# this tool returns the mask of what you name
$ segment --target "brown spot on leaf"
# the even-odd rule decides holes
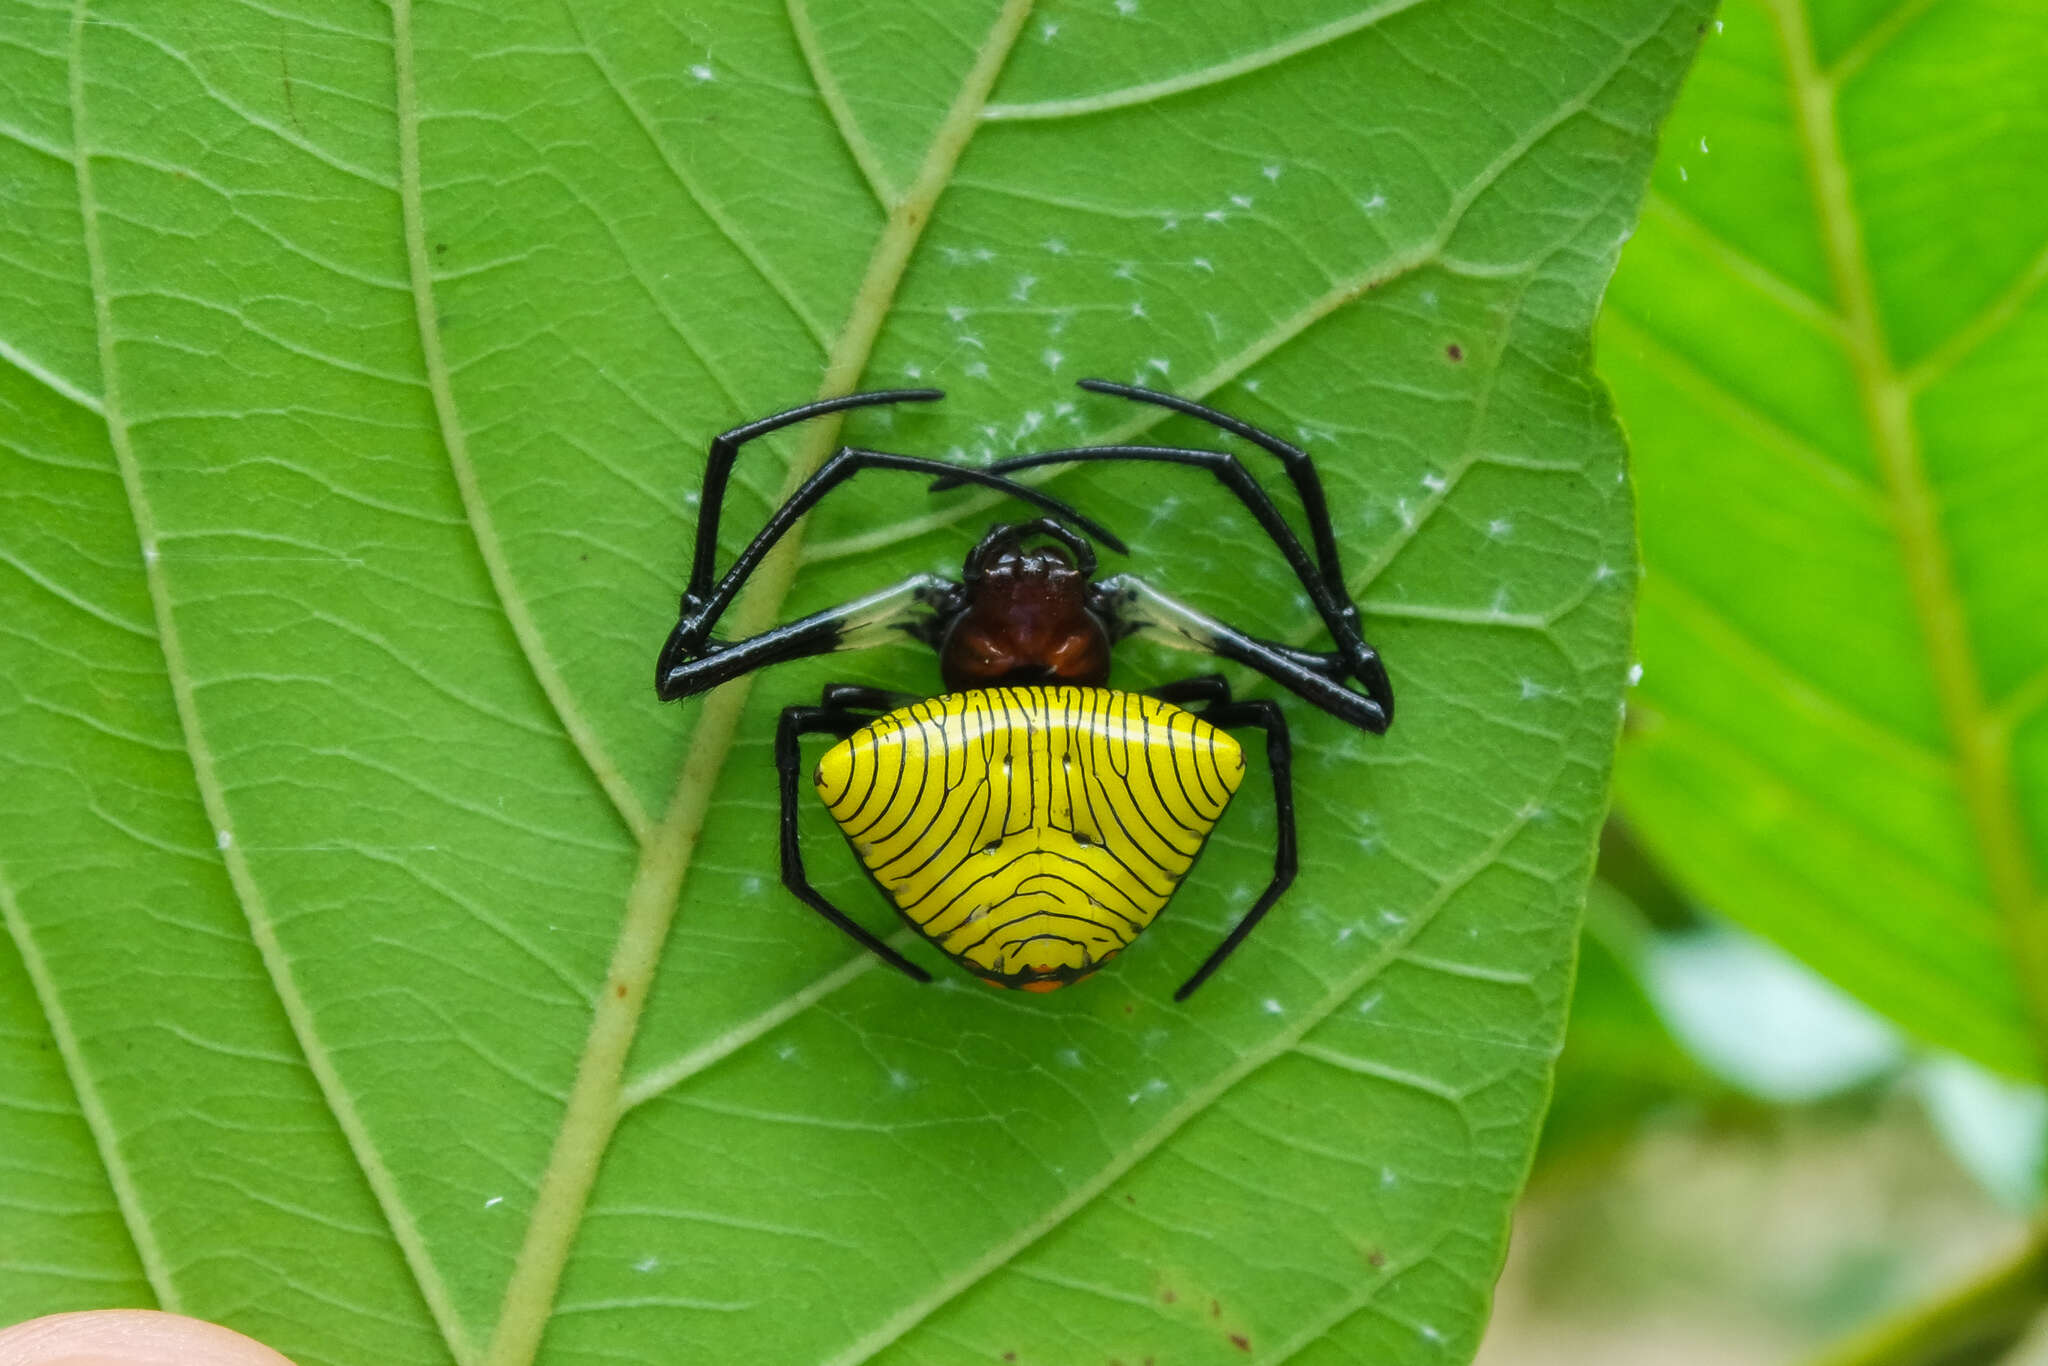
[[[1229,1335],[1229,1339],[1239,1350],[1248,1352],[1252,1349],[1247,1335],[1234,1333]]]
[[[1461,362],[1464,354],[1460,345],[1453,343],[1446,346],[1445,353],[1448,359],[1454,362]]]

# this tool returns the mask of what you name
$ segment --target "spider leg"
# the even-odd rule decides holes
[[[1311,670],[1339,683],[1347,674],[1359,681],[1385,718],[1391,719],[1393,701],[1390,683],[1376,651],[1363,639],[1356,607],[1340,587],[1334,592],[1270,497],[1235,456],[1225,452],[1153,446],[1109,445],[1031,453],[994,462],[987,469],[1004,474],[1045,464],[1120,461],[1180,464],[1208,470],[1240,500],[1284,555],[1338,647],[1335,655],[1317,654],[1270,642],[1259,643],[1290,659],[1295,668]],[[934,488],[949,487],[956,479],[938,480]]]
[[[851,919],[810,884],[803,863],[799,842],[798,795],[802,764],[800,742],[802,735],[821,733],[845,738],[869,723],[873,719],[835,705],[819,707],[792,707],[782,710],[777,736],[775,759],[779,780],[781,807],[780,831],[782,879],[786,887],[825,919],[888,964],[921,983],[930,981],[930,974]]]
[[[1269,496],[1237,458],[1227,452],[1147,445],[1104,445],[1037,452],[1004,458],[985,467],[992,472],[1003,474],[1049,464],[1119,461],[1178,464],[1208,470],[1247,508],[1283,554],[1333,632],[1341,629],[1341,602],[1331,596],[1321,574]],[[959,481],[957,474],[934,482],[934,491],[954,487]]]
[[[843,709],[849,708],[880,713],[886,713],[926,700],[922,695],[850,684],[828,684],[823,691],[822,703],[826,708]]]
[[[680,617],[663,652],[664,660],[692,658],[704,652],[714,626],[759,563],[801,517],[839,485],[866,469],[891,469],[926,475],[951,475],[1007,493],[1033,505],[1122,553],[1128,549],[1115,535],[1062,500],[988,470],[959,466],[940,460],[843,446],[803,483],[774,514],[714,586],[699,592],[693,570],[692,586],[682,600]],[[707,543],[700,539],[697,556],[701,562]],[[713,493],[708,480],[704,498],[708,504]]]
[[[1183,707],[1193,703],[1227,703],[1231,701],[1231,691],[1227,681],[1221,674],[1206,674],[1170,682],[1144,690],[1146,695]]]
[[[721,433],[710,444],[699,501],[698,523],[689,584],[683,599],[685,616],[692,602],[701,601],[711,589],[722,505],[732,467],[741,446],[757,438],[810,419],[855,408],[903,402],[928,402],[943,398],[943,391],[924,388],[862,392],[803,404]]]
[[[935,646],[940,625],[958,606],[960,585],[934,575],[920,574],[865,598],[805,617],[735,643],[690,639],[682,622],[671,632],[658,657],[655,684],[659,700],[672,701],[697,694],[762,667],[831,652],[885,644],[903,635]]]
[[[1251,636],[1171,598],[1131,575],[1121,575],[1097,582],[1093,606],[1117,640],[1141,630],[1151,630],[1167,645],[1208,653],[1255,670],[1337,718],[1376,735],[1385,732],[1392,720],[1392,692],[1375,654],[1370,656],[1371,671],[1361,679],[1369,690],[1363,695],[1344,684],[1351,675],[1349,661],[1304,651]]]
[[[1175,1001],[1184,1001],[1204,983],[1251,932],[1292,883],[1298,871],[1298,853],[1291,766],[1291,734],[1278,704],[1266,699],[1233,701],[1226,681],[1216,675],[1206,675],[1151,690],[1153,695],[1169,701],[1200,700],[1207,703],[1198,714],[1217,728],[1257,727],[1266,733],[1268,763],[1273,785],[1276,822],[1276,846],[1273,877],[1259,898],[1175,994]]]
[[[1301,502],[1326,586],[1337,598],[1349,600],[1321,479],[1308,452],[1251,424],[1200,403],[1179,396],[1134,385],[1084,378],[1077,385],[1086,390],[1158,406],[1195,418],[1241,438],[1278,457]]]

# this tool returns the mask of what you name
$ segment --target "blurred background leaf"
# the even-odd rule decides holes
[[[1487,1362],[1763,1363],[1798,1359],[1857,1329],[1828,1359],[1874,1366],[2005,1359],[2048,1293],[2036,1233],[2048,1104],[2041,1091],[2042,880],[2048,828],[2048,399],[2040,378],[2048,358],[2048,193],[2039,171],[2048,136],[2048,31],[2038,7],[1985,0],[1729,0],[1668,127],[1643,218],[1607,298],[1599,355],[1631,439],[1645,562],[1639,659],[1602,878],[1627,896],[1595,904],[1544,1153],[1597,1152],[1566,1182],[1540,1181],[1524,1211]],[[1726,922],[1731,919],[1809,966],[1807,977]],[[2048,1362],[2039,1332],[2011,1361]]]
[[[1632,434],[1646,563],[1638,646],[1644,671],[1618,776],[1618,801],[1640,839],[1696,899],[1771,939],[1917,1037],[2016,1077],[2038,1077],[2048,1033],[2048,917],[2041,870],[2048,839],[2048,605],[2048,317],[2048,185],[2038,173],[2048,133],[2048,30],[2034,7],[1973,0],[1937,4],[1732,0],[1671,124],[1644,217],[1602,315],[1601,364]]]

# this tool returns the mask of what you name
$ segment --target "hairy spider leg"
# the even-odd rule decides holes
[[[1162,644],[1209,654],[1251,668],[1338,719],[1373,734],[1385,733],[1391,717],[1378,701],[1350,689],[1323,668],[1328,658],[1248,635],[1162,593],[1136,577],[1126,573],[1097,583],[1096,608],[1119,637],[1140,630],[1155,630]]]
[[[935,647],[940,623],[957,609],[960,585],[933,574],[919,574],[869,596],[798,619],[737,642],[707,641],[692,648],[672,631],[657,660],[656,691],[661,701],[673,701],[700,693],[760,668],[821,654],[880,645],[904,637]]]

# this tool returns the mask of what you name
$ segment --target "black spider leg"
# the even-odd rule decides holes
[[[834,709],[851,709],[881,713],[886,713],[929,699],[918,694],[851,684],[827,684],[823,690],[823,706]]]
[[[1109,627],[1114,640],[1146,628],[1158,631],[1163,644],[1205,652],[1253,669],[1340,720],[1373,734],[1385,732],[1390,717],[1378,701],[1347,687],[1324,667],[1328,657],[1260,640],[1178,602],[1131,575],[1119,575],[1094,584],[1093,607]]]
[[[681,616],[687,618],[694,604],[703,602],[711,589],[722,506],[732,467],[740,448],[754,439],[813,418],[856,408],[903,402],[930,402],[943,398],[943,391],[927,388],[861,392],[807,403],[725,431],[711,441],[699,500],[698,521],[690,578],[683,600]]]
[[[1204,675],[1149,689],[1151,695],[1176,704],[1202,702],[1201,718],[1220,728],[1257,727],[1266,733],[1268,763],[1273,785],[1276,820],[1276,847],[1273,877],[1262,894],[1191,977],[1175,993],[1175,1001],[1186,1001],[1245,939],[1295,879],[1298,871],[1298,849],[1291,766],[1291,735],[1283,713],[1272,700],[1233,700],[1226,680],[1219,675]]]
[[[1344,577],[1324,489],[1312,458],[1305,450],[1245,421],[1195,401],[1140,386],[1095,379],[1083,379],[1077,382],[1085,390],[1142,402],[1193,417],[1256,445],[1279,459],[1301,503],[1326,591],[1337,602],[1344,629],[1332,633],[1347,669],[1330,669],[1338,662],[1325,657],[1323,670],[1338,678],[1347,670],[1368,688],[1391,720],[1391,698],[1381,661],[1372,646],[1363,639],[1361,619]]]
[[[1343,576],[1324,490],[1312,458],[1306,451],[1236,417],[1180,396],[1138,386],[1084,377],[1076,383],[1085,390],[1154,405],[1190,416],[1237,436],[1278,457],[1301,502],[1325,584],[1334,596],[1348,602],[1348,588]]]
[[[709,642],[693,651],[677,632],[672,632],[657,660],[656,691],[662,701],[672,701],[700,693],[762,667],[839,650],[882,644],[905,635],[936,647],[939,626],[960,609],[961,585],[935,575],[920,574],[865,598],[822,611],[737,642]]]
[[[996,461],[986,469],[1003,474],[1046,464],[1121,461],[1180,464],[1208,470],[1239,499],[1286,558],[1340,650],[1327,655],[1231,632],[1258,648],[1258,658],[1285,658],[1289,675],[1305,671],[1317,674],[1365,705],[1330,707],[1318,696],[1303,692],[1302,696],[1347,720],[1382,734],[1392,719],[1393,701],[1390,683],[1375,651],[1359,635],[1357,611],[1346,596],[1335,595],[1268,494],[1236,457],[1228,452],[1146,445],[1105,445],[1031,453]],[[1345,677],[1354,677],[1366,688],[1363,699],[1341,684]],[[942,478],[933,487],[941,490],[956,481]],[[1229,655],[1238,661],[1262,667],[1250,659]],[[1270,675],[1293,688],[1288,678]]]
[[[920,982],[931,981],[930,974],[846,915],[810,884],[803,863],[799,840],[798,797],[802,765],[800,738],[807,734],[828,734],[843,739],[876,719],[871,715],[863,715],[834,702],[836,696],[852,704],[868,696],[867,690],[851,687],[835,687],[825,690],[826,705],[815,707],[792,706],[781,711],[775,754],[780,790],[780,832],[782,881],[789,890],[836,927],[891,966]]]
[[[1033,505],[1124,554],[1126,545],[1107,529],[1058,498],[988,470],[960,466],[941,460],[843,446],[803,483],[775,513],[714,586],[700,593],[694,584],[683,600],[681,614],[657,659],[657,693],[665,700],[681,697],[762,666],[841,648],[843,635],[833,619],[852,608],[834,609],[731,645],[710,640],[710,633],[759,563],[796,522],[834,488],[866,469],[891,469],[926,475],[953,476],[1005,492]],[[694,666],[728,653],[737,655],[730,663],[695,671]],[[705,542],[699,541],[698,556],[701,561]],[[705,501],[713,492],[707,480]]]

